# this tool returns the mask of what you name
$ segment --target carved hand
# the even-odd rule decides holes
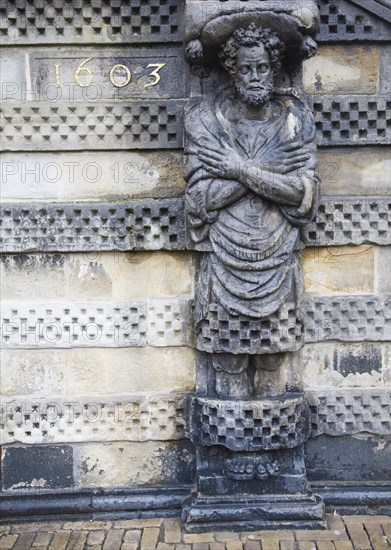
[[[235,180],[240,178],[240,173],[242,169],[242,166],[245,161],[235,150],[225,143],[220,150],[211,148],[197,151],[198,158],[203,162],[206,170],[215,176],[222,178]]]
[[[279,146],[273,151],[268,163],[265,164],[264,168],[271,172],[279,174],[287,174],[299,169],[303,168],[311,157],[311,155],[308,150],[303,145],[298,142],[283,144]]]

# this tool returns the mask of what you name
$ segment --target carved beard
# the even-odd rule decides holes
[[[270,100],[273,94],[274,84],[272,80],[264,84],[260,87],[253,87],[250,85],[240,85],[235,79],[235,86],[238,93],[240,97],[243,102],[252,106],[256,106],[261,107],[267,104]]]

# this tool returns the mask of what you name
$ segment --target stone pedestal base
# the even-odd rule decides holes
[[[326,528],[324,501],[318,496],[309,493],[301,495],[268,495],[253,497],[246,495],[233,495],[214,497],[207,497],[200,494],[195,494],[185,501],[182,513],[182,518],[185,528],[189,532],[235,531],[285,529],[321,529]]]

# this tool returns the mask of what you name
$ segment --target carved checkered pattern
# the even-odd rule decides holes
[[[179,346],[188,344],[187,332],[188,306],[188,300],[155,300],[149,303],[148,310],[148,341],[151,345],[158,346]]]
[[[334,41],[373,40],[387,40],[387,29],[386,24],[377,17],[344,0],[318,0],[320,15],[320,27],[317,40],[329,42]]]
[[[236,401],[197,397],[192,400],[192,409],[193,413],[191,431],[193,441],[206,446],[221,445],[233,450],[254,451],[296,447],[306,439],[307,435],[305,416],[305,407],[302,397],[284,399],[251,401]]]
[[[310,391],[306,393],[306,399],[310,407],[311,436],[326,434],[335,436],[365,432],[382,435],[390,435],[391,431],[391,397],[389,389],[361,389],[354,388],[347,390],[332,390]]]
[[[2,400],[0,412],[0,440],[5,444],[17,442],[26,443],[49,443],[95,441],[126,441],[171,440],[180,439],[185,436],[184,399],[183,395],[138,396],[130,395],[113,399],[94,396],[90,398],[48,399],[37,398],[12,401]]]
[[[340,144],[358,145],[363,144],[391,144],[391,100],[385,96],[313,96],[312,100],[318,139],[319,143],[323,145]]]
[[[136,101],[123,104],[102,105],[94,104],[46,103],[26,104],[17,106],[9,104],[4,105],[0,129],[2,130],[1,145],[4,150],[27,150],[42,149],[46,150],[91,149],[112,149],[145,148],[149,149],[160,148],[177,148],[182,146],[182,121],[183,101],[174,100],[170,101],[155,100],[142,102]]]
[[[360,295],[356,296],[314,297],[307,297],[303,300],[302,309],[305,316],[305,341],[309,343],[332,340],[343,341],[388,341],[391,336],[391,296],[384,296]]]
[[[345,198],[341,199],[323,200],[317,212],[315,221],[303,227],[302,234],[302,239],[307,246],[325,246],[333,244],[340,245],[370,243],[388,245],[391,241],[391,201],[386,199],[378,199],[362,198],[352,199]]]
[[[197,337],[197,349],[211,353],[215,351],[223,352],[258,353],[276,351],[293,351],[301,348],[302,342],[302,325],[299,313],[293,304],[285,303],[275,315],[268,319],[262,320],[250,320],[244,316],[232,316],[215,303],[210,305],[207,319],[202,322]]]
[[[118,304],[110,302],[83,302],[36,304],[3,301],[1,305],[1,346],[5,348],[19,348],[104,347],[113,347],[146,346],[147,318],[146,302],[122,302]]]
[[[132,201],[125,204],[106,203],[78,204],[65,204],[5,205],[0,208],[0,251],[5,252],[21,252],[29,250],[50,251],[59,251],[124,250],[141,249],[151,250],[166,248],[174,250],[184,248],[184,230],[183,201],[179,199],[164,200]]]
[[[2,0],[0,4],[0,35],[2,43],[7,44],[71,43],[116,41],[145,42],[180,41],[180,32],[181,0],[78,0],[74,1],[66,0]]]

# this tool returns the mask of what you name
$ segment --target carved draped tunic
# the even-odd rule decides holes
[[[251,341],[250,329],[247,338],[243,336],[248,348],[228,337],[221,339],[221,330],[210,337],[211,311],[217,308],[225,312],[225,319],[269,321],[270,332],[274,329],[282,306],[288,302],[291,310],[295,310],[297,318],[303,289],[303,279],[299,262],[300,226],[312,220],[319,203],[319,180],[316,174],[315,147],[313,143],[315,128],[312,115],[305,103],[293,95],[280,95],[272,99],[272,116],[266,121],[231,122],[225,115],[225,100],[217,99],[215,104],[205,101],[195,101],[186,112],[185,128],[187,138],[186,197],[188,225],[193,242],[210,251],[203,253],[196,293],[195,318],[198,334],[197,347],[203,351],[226,352],[269,353],[299,349],[301,338],[281,343],[281,337],[272,338],[267,345]],[[231,202],[225,200],[212,210],[208,204],[208,191],[215,179],[220,181],[222,198],[227,180],[217,178],[207,171],[197,156],[197,151],[211,147],[219,149],[224,141],[238,151],[243,158],[264,166],[273,161],[273,144],[297,142],[299,138],[311,156],[298,175],[295,171],[285,175],[273,174],[284,184],[293,185],[299,176],[304,191],[301,204],[297,207],[283,204],[266,193],[252,187],[244,196]],[[206,324],[209,338],[205,338]]]

